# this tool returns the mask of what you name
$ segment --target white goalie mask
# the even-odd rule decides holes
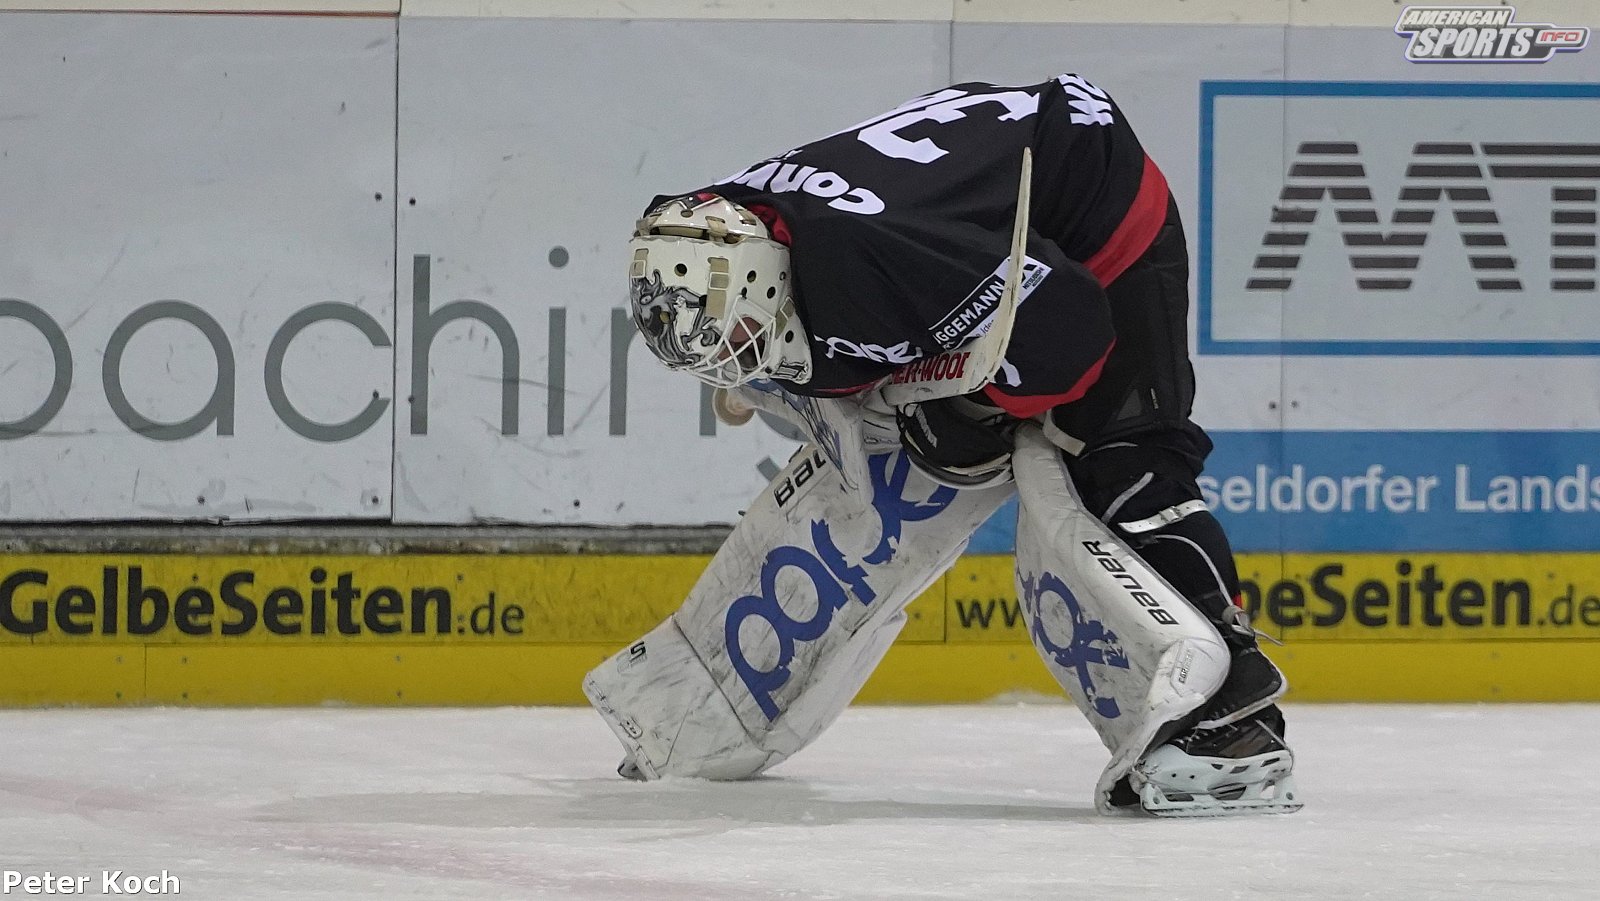
[[[789,249],[771,238],[767,227],[750,211],[721,197],[682,197],[659,205],[639,221],[630,242],[630,298],[634,322],[652,353],[671,369],[687,371],[711,386],[731,388],[759,378],[778,378],[802,384],[811,378],[811,362],[807,340],[793,304]]]

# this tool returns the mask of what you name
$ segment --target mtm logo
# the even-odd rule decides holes
[[[1197,295],[1197,346],[1201,354],[1593,356],[1600,353],[1600,317],[1596,317],[1596,199],[1600,181],[1600,84],[1588,83],[1277,81],[1211,81],[1202,83],[1200,216]]]
[[[1597,188],[1600,184],[1600,143],[1555,142],[1549,143],[1464,142],[1439,140],[1414,143],[1394,205],[1383,212],[1375,195],[1358,141],[1305,141],[1298,144],[1244,288],[1248,291],[1284,291],[1291,288],[1318,221],[1334,220],[1359,291],[1409,291],[1435,223],[1452,223],[1479,290],[1499,292],[1548,289],[1557,292],[1596,291]],[[1496,208],[1496,194],[1515,185],[1518,192],[1534,185],[1547,209],[1548,233],[1508,230]],[[1548,284],[1530,284],[1520,257],[1548,255]]]

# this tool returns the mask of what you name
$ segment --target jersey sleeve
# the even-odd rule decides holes
[[[1085,265],[1067,258],[1057,246],[1034,235],[1030,237],[1012,333],[998,374],[983,392],[994,403],[1018,418],[1030,418],[1050,409],[1080,399],[1099,378],[1116,339],[1105,290]]]
[[[870,220],[813,217],[797,224],[793,255],[797,303],[808,332],[813,362],[812,390],[829,392],[866,387],[899,368],[966,342],[998,300],[1007,255],[1004,238],[975,224],[915,217],[881,217]]]

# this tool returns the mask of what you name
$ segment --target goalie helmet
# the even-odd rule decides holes
[[[788,247],[772,239],[766,226],[750,211],[721,197],[705,194],[671,200],[652,209],[637,225],[630,243],[630,299],[634,322],[652,353],[671,369],[687,371],[711,386],[731,388],[759,378],[779,378],[800,384],[810,379],[811,365],[807,339],[793,303]]]

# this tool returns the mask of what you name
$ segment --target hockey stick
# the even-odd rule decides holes
[[[1021,172],[1011,246],[1001,295],[991,315],[987,330],[963,346],[905,366],[892,375],[881,387],[884,400],[893,406],[970,393],[993,381],[1003,362],[1012,332],[1022,277],[1028,229],[1032,160],[1031,147],[1023,150]]]

